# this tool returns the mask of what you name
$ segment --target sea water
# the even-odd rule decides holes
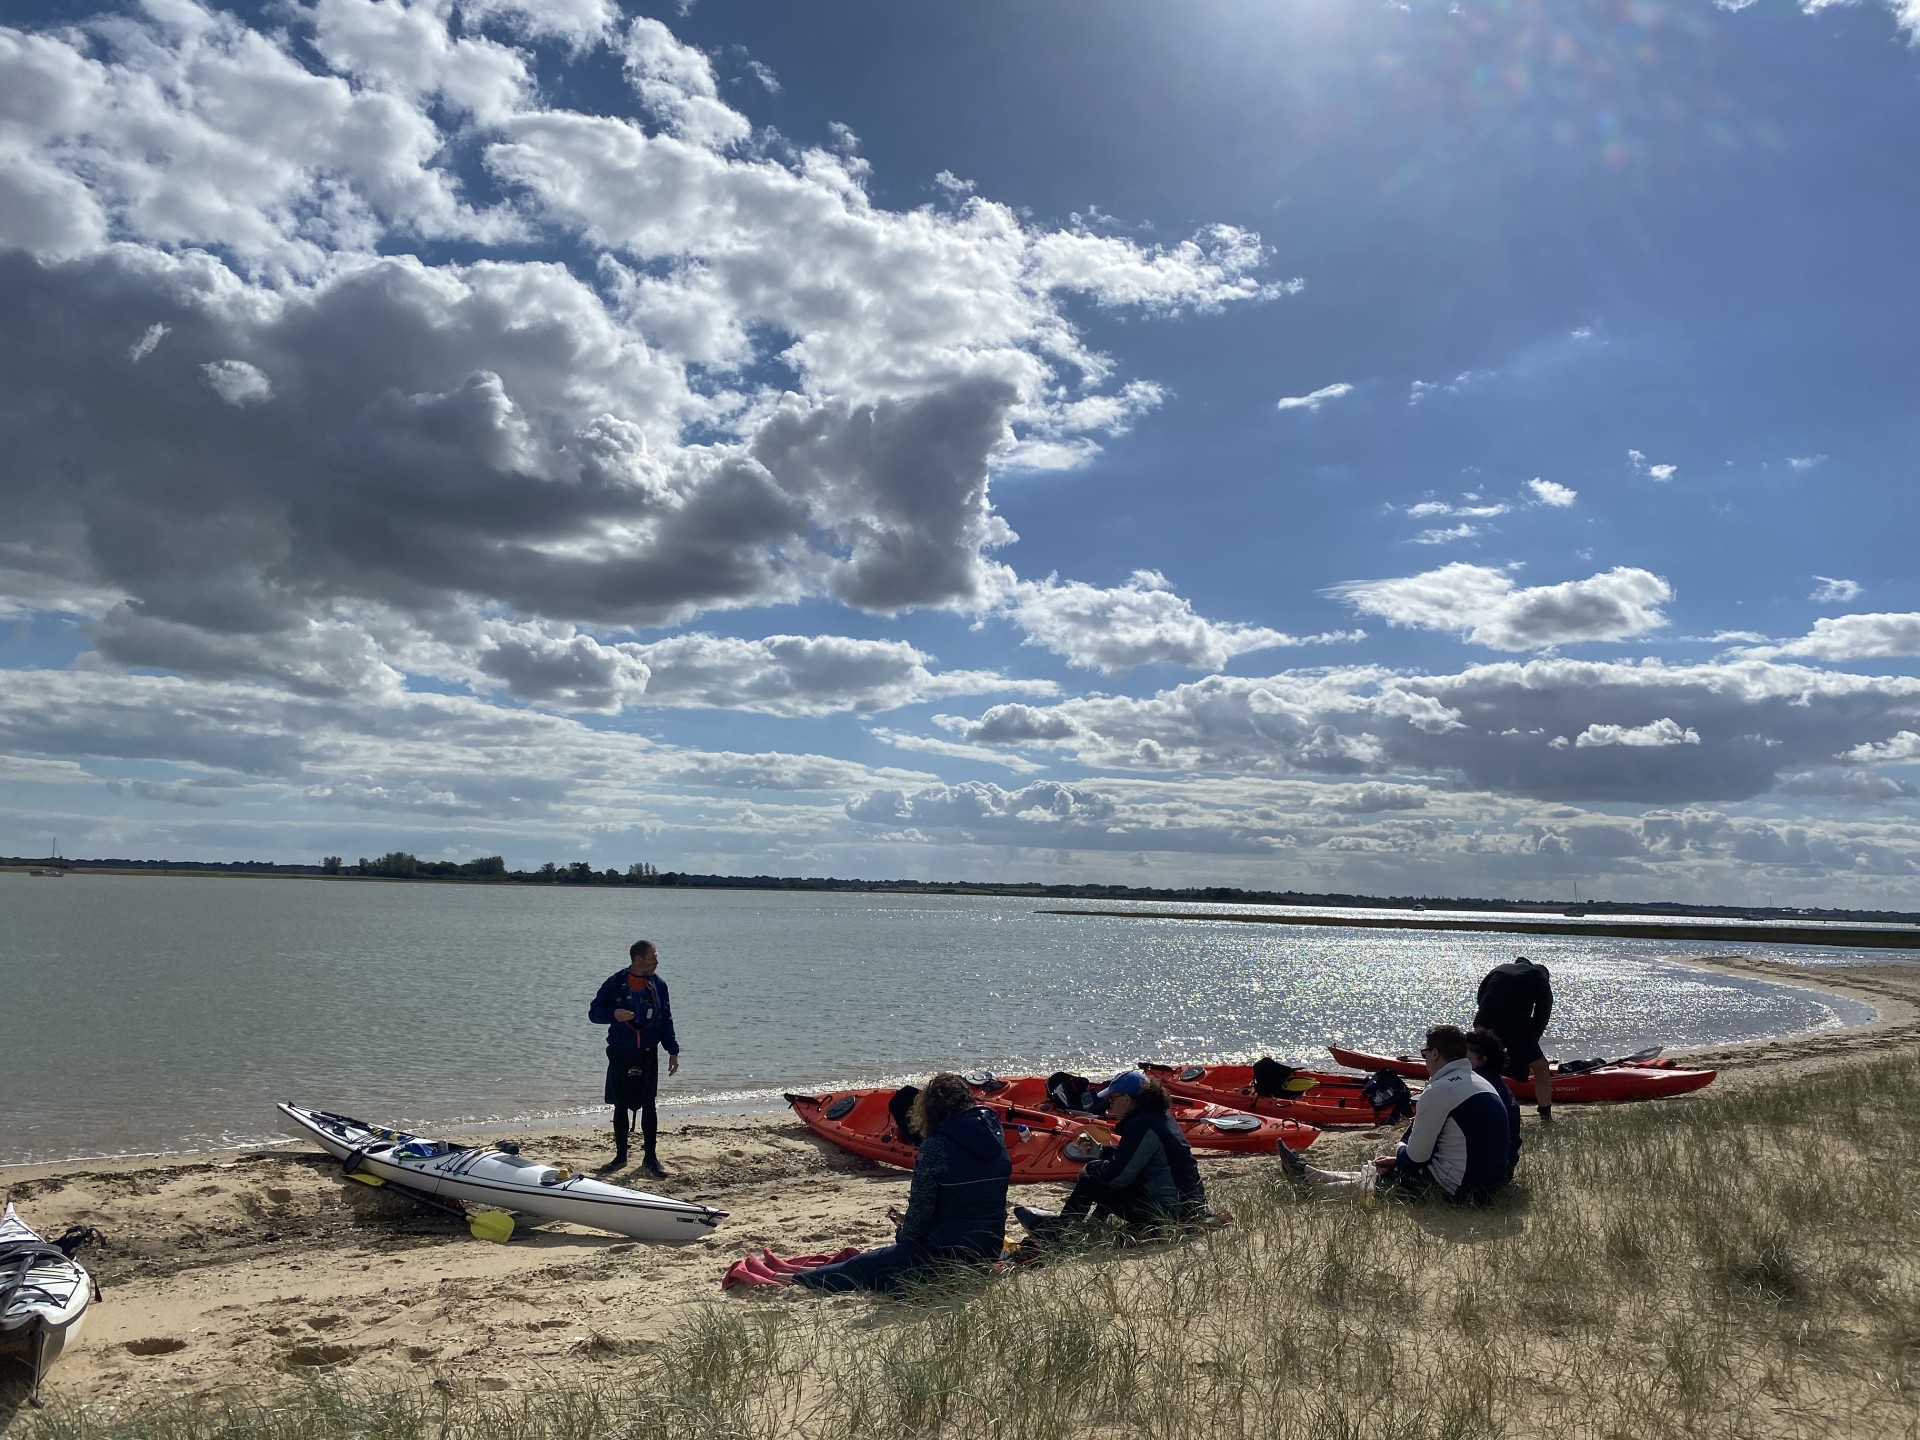
[[[997,897],[460,885],[71,874],[57,881],[0,874],[0,1164],[250,1144],[279,1135],[273,1102],[284,1099],[434,1131],[599,1115],[605,1032],[586,1021],[588,1001],[638,937],[658,944],[684,1053],[681,1073],[662,1088],[669,1111],[777,1108],[782,1092],[898,1080],[948,1068],[1107,1074],[1142,1059],[1255,1058],[1326,1064],[1325,1043],[1406,1052],[1427,1023],[1468,1017],[1480,975],[1520,952],[1552,967],[1557,1000],[1547,1048],[1565,1057],[1758,1038],[1861,1022],[1868,1008],[1815,992],[1687,968],[1687,960],[1737,948],[1726,944],[1051,915],[1060,902]]]

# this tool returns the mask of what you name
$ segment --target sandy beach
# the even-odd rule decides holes
[[[811,1137],[790,1115],[703,1118],[669,1126],[661,1147],[672,1178],[644,1187],[726,1208],[732,1216],[709,1240],[680,1248],[647,1246],[564,1224],[540,1224],[501,1246],[474,1240],[454,1221],[342,1179],[337,1162],[298,1147],[147,1159],[12,1167],[0,1171],[0,1192],[43,1234],[77,1223],[99,1227],[107,1241],[84,1255],[104,1289],[81,1341],[50,1378],[48,1396],[126,1412],[163,1398],[253,1390],[331,1369],[367,1379],[501,1390],[592,1377],[689,1324],[702,1305],[753,1303],[723,1296],[717,1283],[728,1261],[766,1246],[788,1253],[885,1243],[887,1207],[904,1202],[907,1175],[846,1156]],[[1844,994],[1876,1006],[1878,1018],[1857,1029],[1693,1052],[1688,1058],[1721,1068],[1721,1079],[1691,1105],[1771,1077],[1828,1069],[1920,1046],[1920,965],[1802,968],[1731,956],[1694,964]],[[604,1131],[571,1130],[517,1136],[527,1154],[586,1169],[606,1158]],[[1322,1164],[1373,1152],[1381,1135],[1328,1133],[1313,1151]],[[1257,1157],[1206,1157],[1208,1179],[1255,1173],[1273,1162]],[[865,1307],[861,1297],[817,1302],[777,1301]],[[1021,1198],[1046,1204],[1044,1187]]]

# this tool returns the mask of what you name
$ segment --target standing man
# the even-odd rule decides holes
[[[615,1154],[603,1171],[617,1170],[627,1163],[632,1111],[639,1111],[643,1145],[642,1169],[661,1179],[667,1175],[656,1156],[657,1121],[658,1047],[663,1045],[669,1054],[668,1075],[677,1073],[680,1055],[666,983],[657,975],[658,953],[652,941],[638,940],[630,948],[629,967],[612,975],[601,985],[589,1009],[589,1022],[608,1026],[607,1048],[608,1064],[604,1100],[613,1107]]]
[[[1492,1031],[1507,1049],[1506,1075],[1515,1080],[1532,1079],[1536,1109],[1543,1122],[1551,1122],[1552,1087],[1551,1070],[1540,1043],[1551,1017],[1553,998],[1548,968],[1521,956],[1490,971],[1479,985],[1474,1026]]]

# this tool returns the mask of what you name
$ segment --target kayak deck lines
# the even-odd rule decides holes
[[[704,1237],[728,1214],[701,1204],[633,1190],[521,1157],[513,1145],[471,1146],[431,1139],[330,1112],[283,1103],[278,1106],[293,1133],[316,1144],[352,1169],[429,1197],[468,1204],[489,1205],[542,1218],[574,1222],[641,1240],[681,1244]]]

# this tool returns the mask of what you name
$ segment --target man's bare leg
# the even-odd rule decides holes
[[[1544,1058],[1533,1061],[1530,1068],[1537,1110],[1543,1122],[1551,1123],[1552,1089],[1552,1074],[1550,1062]]]

